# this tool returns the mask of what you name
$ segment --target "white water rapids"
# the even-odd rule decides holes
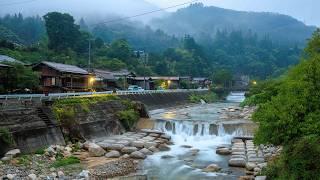
[[[227,146],[231,146],[231,139],[235,136],[247,135],[245,130],[244,132],[242,128],[237,128],[237,125],[233,125],[232,128],[224,129],[226,128],[223,122],[219,117],[221,115],[219,111],[223,108],[231,106],[237,106],[244,98],[244,94],[236,93],[229,96],[226,103],[206,104],[172,110],[160,110],[154,111],[153,118],[155,121],[155,128],[162,131],[171,136],[174,143],[174,145],[170,146],[171,150],[166,152],[155,153],[154,155],[148,157],[144,162],[144,170],[148,177],[148,179],[173,180],[214,179],[235,179],[244,173],[241,170],[228,167],[228,157],[217,155],[215,151],[217,147],[222,145]],[[201,171],[210,164],[217,164],[223,169],[218,173],[208,173]],[[196,149],[200,151],[195,155],[191,153]],[[186,146],[193,146],[190,148],[186,148]],[[166,155],[166,159],[162,157]]]

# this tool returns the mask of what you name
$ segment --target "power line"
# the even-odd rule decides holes
[[[199,1],[201,0],[194,0],[192,1],[191,1],[175,5],[164,8],[162,8],[157,10],[149,11],[144,13],[138,14],[131,16],[124,17],[122,18],[114,19],[107,21],[102,22],[94,24],[92,25],[97,25],[110,23],[114,22],[121,21],[134,18],[137,17],[138,17],[154,13],[163,11],[177,7],[185,5],[194,3]]]
[[[30,3],[38,0],[24,0],[26,1],[16,2],[10,3],[6,3],[0,4],[0,6],[9,6],[23,4]]]

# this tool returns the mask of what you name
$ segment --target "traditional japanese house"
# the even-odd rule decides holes
[[[33,66],[33,70],[40,72],[40,85],[44,93],[68,92],[74,92],[89,91],[92,87],[95,80],[95,77],[85,70],[76,66],[51,62],[44,61],[40,63]]]

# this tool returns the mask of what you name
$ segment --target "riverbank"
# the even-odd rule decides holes
[[[88,141],[84,143],[70,144],[66,146],[57,145],[53,145],[45,149],[40,150],[33,154],[23,155],[18,149],[7,153],[5,157],[0,162],[0,178],[17,179],[52,179],[56,178],[63,179],[76,179],[105,178],[109,178],[121,176],[136,172],[142,160],[146,158],[149,155],[162,151],[166,151],[170,149],[169,144],[172,144],[170,136],[168,136],[161,132],[152,130],[142,130],[138,132],[128,132],[120,135],[97,139],[90,142]]]

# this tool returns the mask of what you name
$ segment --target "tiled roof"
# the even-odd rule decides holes
[[[0,64],[0,68],[7,68],[11,67],[11,66],[3,64]]]
[[[79,74],[88,75],[89,73],[89,72],[83,69],[73,65],[70,65],[58,63],[44,61],[42,62],[41,63],[46,65],[58,71],[63,72]]]
[[[5,62],[18,63],[23,64],[23,62],[17,60],[11,57],[4,55],[0,55],[0,62]]]
[[[203,81],[208,80],[208,78],[200,77],[196,77],[198,78],[193,78],[193,81]]]
[[[94,72],[98,78],[100,78],[108,80],[115,80],[115,78],[112,72],[106,71],[104,70],[94,69]]]

